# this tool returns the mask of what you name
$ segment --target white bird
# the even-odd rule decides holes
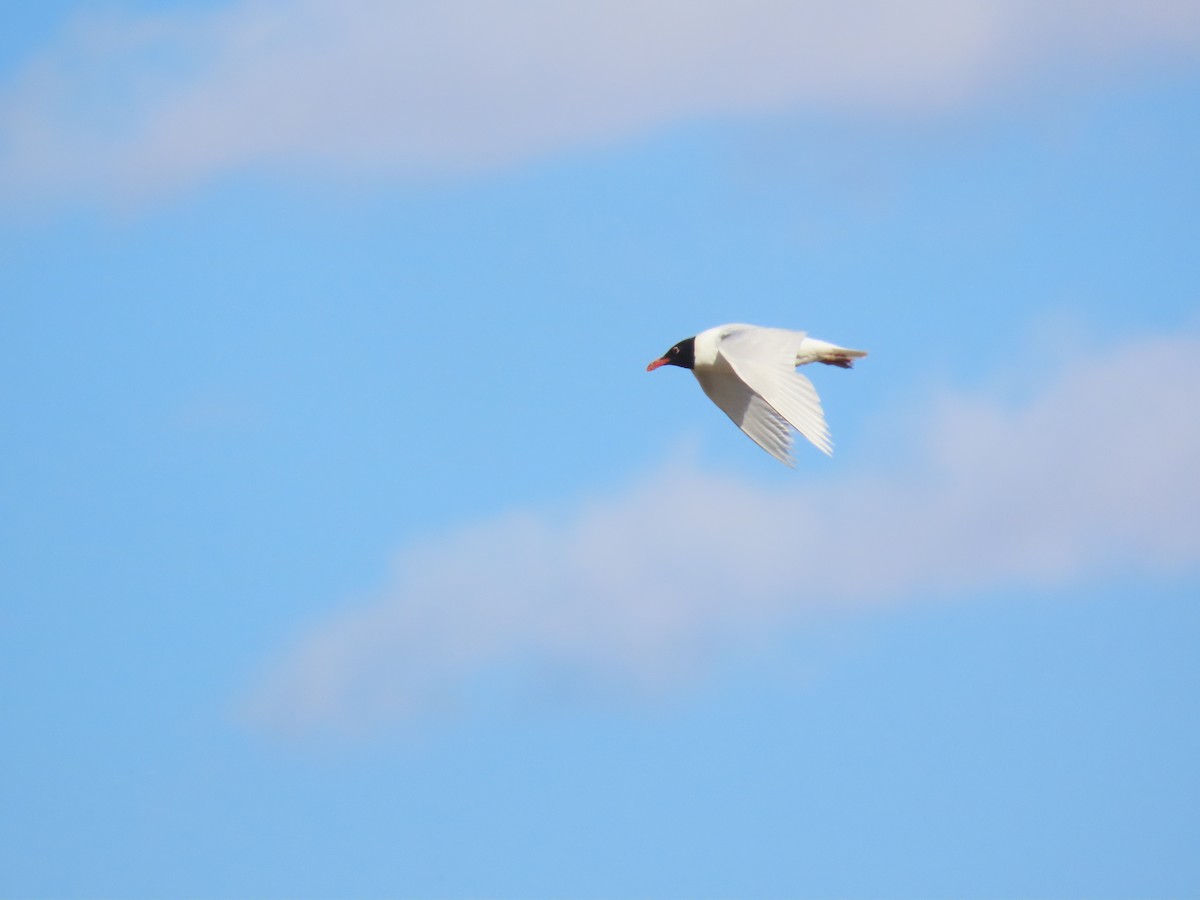
[[[764,450],[788,466],[796,465],[791,455],[792,427],[825,453],[832,455],[832,445],[819,398],[809,378],[795,371],[795,367],[814,362],[851,369],[854,359],[867,356],[867,351],[849,349],[809,337],[804,332],[742,324],[728,324],[708,329],[676,344],[646,367],[648,372],[668,364],[690,369],[707,396],[747,435]]]

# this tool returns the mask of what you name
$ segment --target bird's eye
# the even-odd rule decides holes
[[[676,347],[672,347],[670,351],[670,354],[674,355],[678,353],[680,348]]]

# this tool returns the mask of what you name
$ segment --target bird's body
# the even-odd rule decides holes
[[[647,372],[666,364],[691,369],[705,394],[760,447],[788,466],[795,465],[790,452],[793,427],[826,454],[832,454],[832,446],[818,395],[810,380],[794,370],[798,366],[818,362],[843,368],[852,368],[853,360],[867,355],[866,351],[849,349],[809,337],[803,332],[741,324],[731,324],[713,327],[677,344],[647,367]]]

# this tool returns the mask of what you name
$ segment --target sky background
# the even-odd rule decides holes
[[[391,2],[380,0],[59,0],[3,7],[0,41],[0,897],[1160,897],[1200,891],[1200,172],[1200,3],[1186,2],[640,0]],[[681,370],[643,371],[670,344],[712,325],[739,321],[797,329],[872,353],[852,371],[812,371],[837,448],[830,460],[805,443],[789,471],[745,439]]]

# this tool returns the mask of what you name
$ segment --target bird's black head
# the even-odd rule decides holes
[[[673,365],[688,369],[693,369],[695,364],[694,337],[690,337],[672,346],[662,357],[651,362],[647,367],[647,371],[652,371],[664,365]]]

